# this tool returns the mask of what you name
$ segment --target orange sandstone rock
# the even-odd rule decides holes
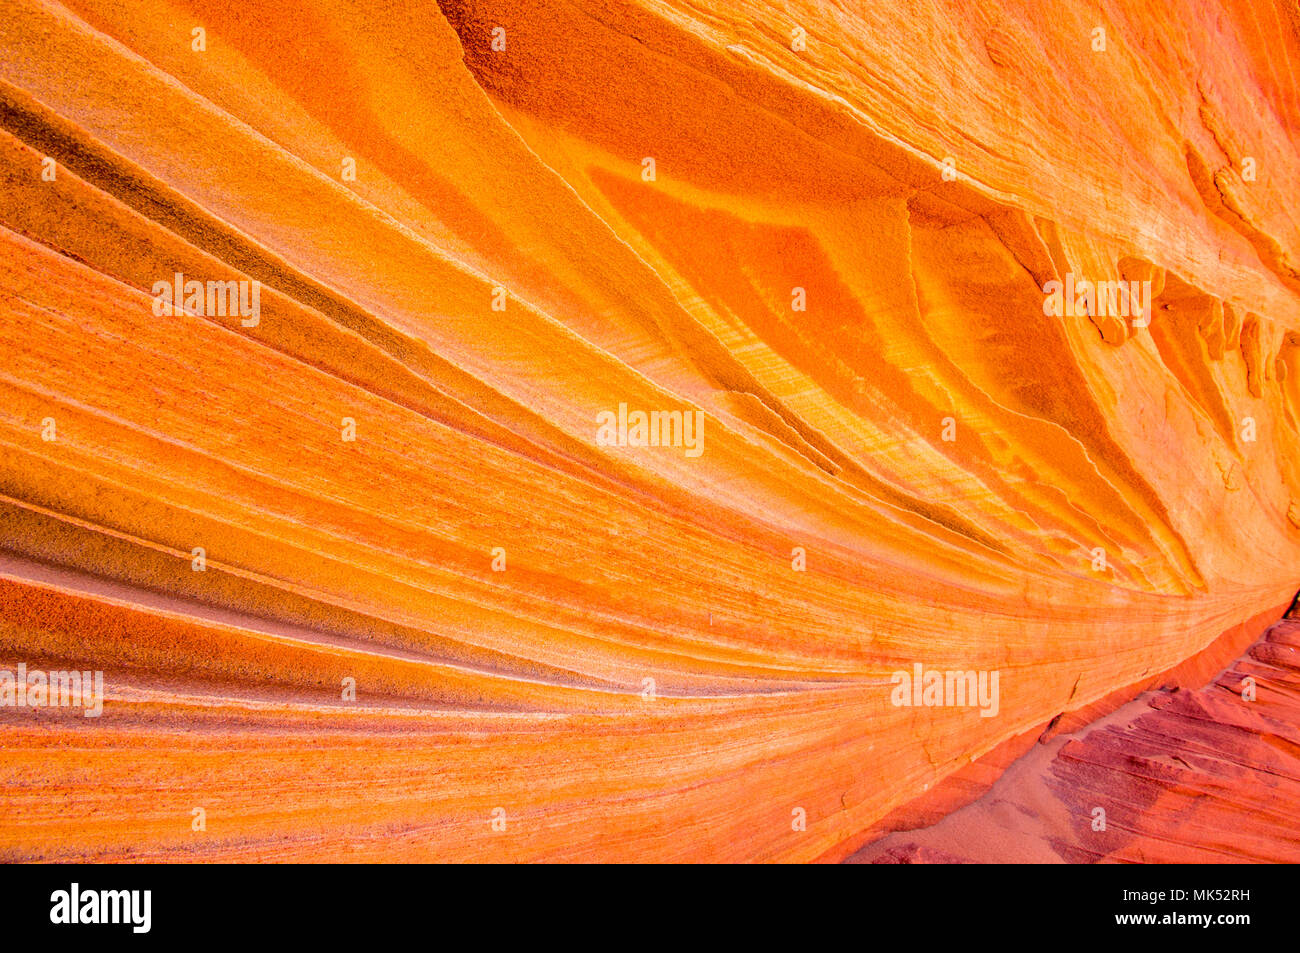
[[[981,798],[927,828],[892,835],[854,853],[849,862],[896,863],[1001,862],[1011,860],[1046,862],[1198,863],[1295,862],[1300,844],[1288,805],[1295,796],[1298,766],[1294,754],[1300,715],[1295,699],[1300,623],[1294,617],[1274,624],[1246,653],[1199,688],[1190,691],[1171,682],[1114,712],[1095,726],[1038,748],[1016,764]]]
[[[400,11],[375,1],[9,0],[0,23],[0,666],[104,671],[104,713],[0,705],[0,857],[16,860],[806,860],[846,856],[885,818],[986,753],[1192,658],[1221,633],[1291,599],[1300,575],[1296,253],[1295,14],[1281,1],[1094,6],[1078,3],[765,4],[455,2]],[[899,704],[895,672],[999,673],[997,715],[966,704]],[[1047,285],[1082,291],[1050,313]],[[1293,856],[1291,844],[1272,841],[1257,856]],[[1250,788],[1253,805],[1291,792]]]

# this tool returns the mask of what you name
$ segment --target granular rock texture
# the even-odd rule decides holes
[[[15,860],[839,860],[880,832],[872,826],[1017,738],[1169,672],[1246,619],[1280,616],[1300,581],[1300,233],[1297,217],[1300,15],[1290,0],[1096,4],[927,0],[865,4],[564,0],[391,4],[365,0],[0,0],[0,669],[103,671],[103,710],[0,703],[0,857]],[[1174,800],[1132,796],[1123,772],[1078,769],[1144,833],[1169,822]],[[995,695],[983,705],[899,690],[897,672],[969,672]],[[1294,813],[1295,793],[1253,766],[1230,799],[1234,809]],[[1247,711],[1186,701],[1161,714],[1227,733]],[[1261,820],[1253,857],[1298,858]],[[1104,733],[1075,759],[1107,764]]]

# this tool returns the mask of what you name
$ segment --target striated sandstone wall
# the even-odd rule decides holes
[[[809,859],[847,855],[873,824],[1006,739],[1177,665],[1235,624],[1288,603],[1300,578],[1300,286],[1296,198],[1300,15],[1287,0],[1168,4],[996,3],[455,3],[1,1],[0,31],[0,665],[104,670],[104,714],[0,707],[0,856],[12,859]],[[892,705],[891,673],[917,665],[1000,673],[998,710]],[[1151,281],[1150,315],[1044,314],[1044,286],[1069,279]],[[259,283],[256,316],[159,313],[155,284],[174,277]],[[621,408],[701,419],[699,448],[607,445],[597,426]]]

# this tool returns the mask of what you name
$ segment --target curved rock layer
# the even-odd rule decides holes
[[[1096,6],[1077,2],[837,4],[451,2],[408,10],[372,1],[2,0],[0,11],[0,668],[103,671],[103,712],[0,704],[0,856],[10,859],[797,860],[847,857],[879,820],[998,745],[1178,665],[1242,620],[1283,609],[1300,578],[1300,283],[1295,195],[1300,17],[1286,0]],[[929,704],[896,684],[916,668],[998,675],[996,704]],[[1123,281],[1151,294],[1140,316],[1085,297],[1051,308],[1051,283]],[[1087,774],[1121,803],[1163,818],[1173,802],[1126,797],[1126,780]],[[184,289],[195,279],[243,294],[238,313]],[[1234,803],[1237,811],[1295,799],[1281,784]],[[644,446],[636,415],[655,414],[663,439]]]

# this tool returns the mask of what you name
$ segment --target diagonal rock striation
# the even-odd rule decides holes
[[[881,832],[878,822],[1050,720],[1141,689],[1249,619],[1281,617],[1300,579],[1300,310],[1294,213],[1300,29],[1292,4],[1222,0],[1160,7],[921,2],[878,5],[450,0],[409,10],[369,1],[2,0],[0,26],[0,670],[102,671],[103,712],[0,701],[0,857],[12,860],[842,860]],[[930,686],[926,674],[998,673],[996,715]],[[1290,790],[1252,779],[1224,811],[1290,804]],[[1213,704],[1167,730],[1229,731],[1236,714]],[[1158,826],[1169,808],[1101,778],[1110,795]],[[1263,825],[1252,856],[1295,860],[1294,844]]]

